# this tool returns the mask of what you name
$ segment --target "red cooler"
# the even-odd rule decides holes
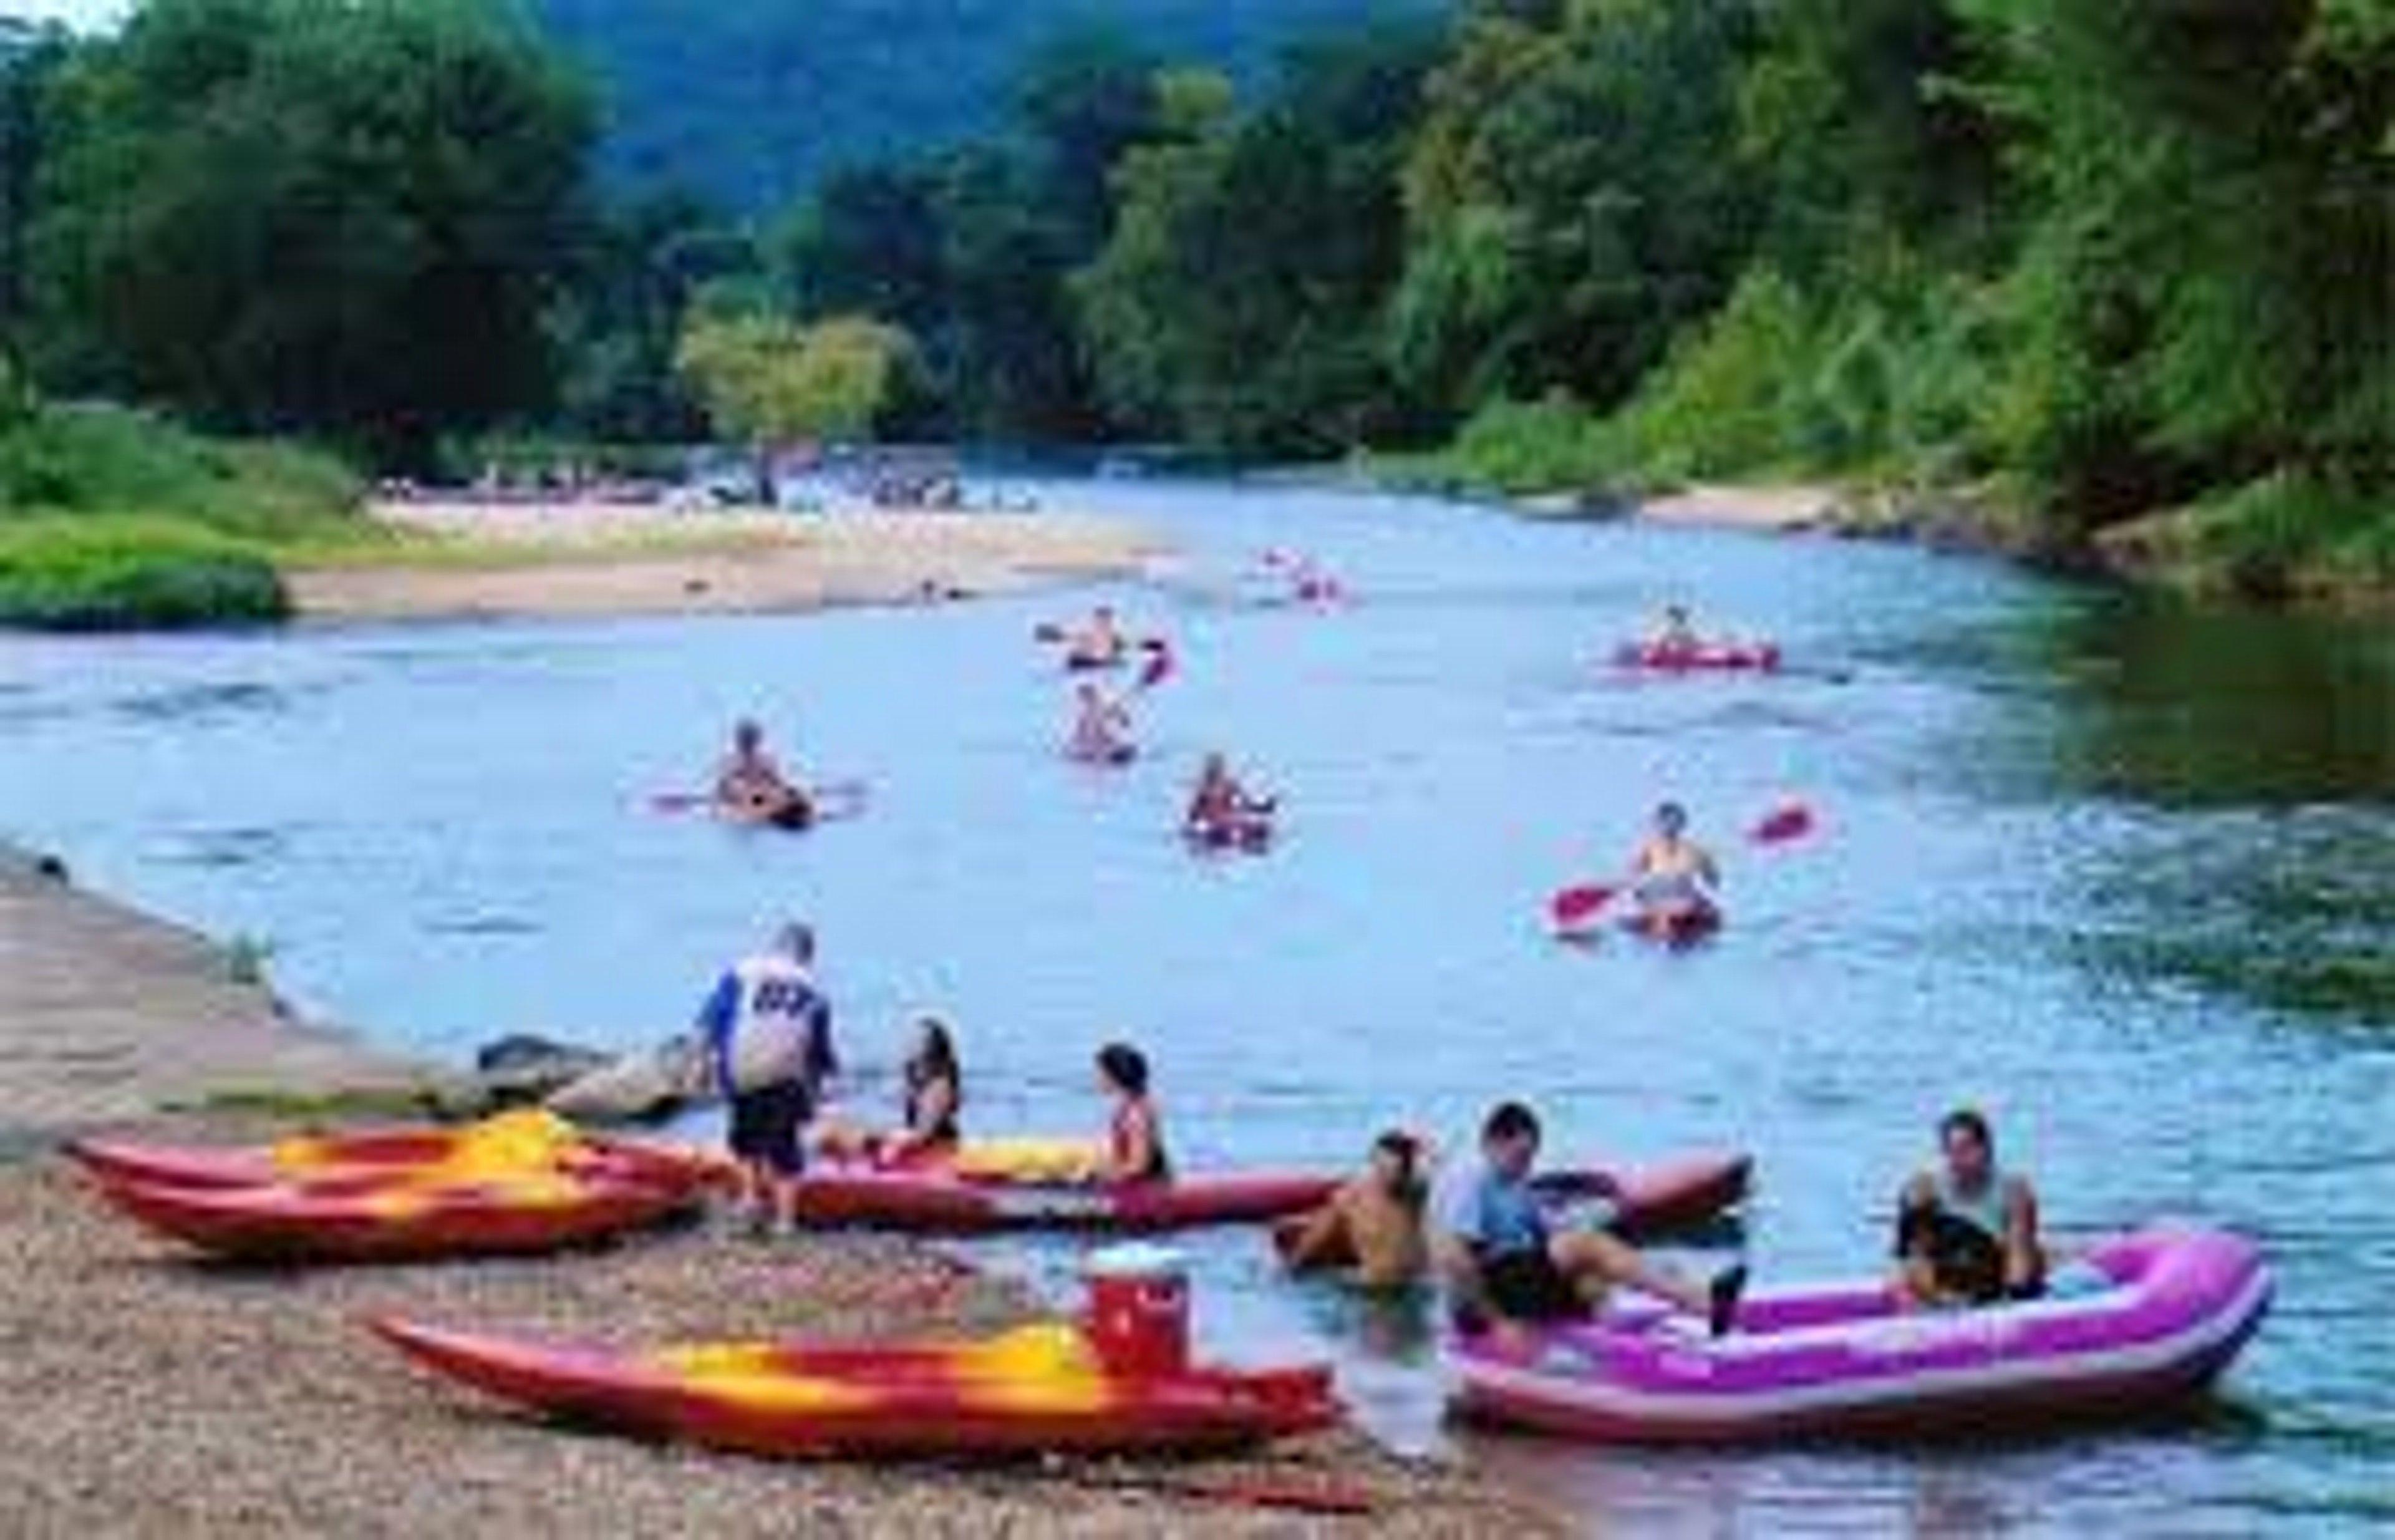
[[[1176,1251],[1150,1244],[1138,1243],[1107,1248],[1091,1255],[1083,1268],[1088,1290],[1088,1334],[1101,1360],[1110,1371],[1135,1375],[1171,1375],[1186,1371],[1190,1354],[1190,1307],[1185,1259]]]

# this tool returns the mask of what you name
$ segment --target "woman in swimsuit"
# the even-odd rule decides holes
[[[1101,1088],[1114,1102],[1099,1177],[1106,1183],[1170,1181],[1172,1168],[1164,1143],[1160,1113],[1149,1091],[1150,1069],[1144,1053],[1125,1043],[1115,1042],[1101,1048],[1095,1060]]]
[[[1673,927],[1708,923],[1718,915],[1716,897],[1720,878],[1717,864],[1708,851],[1687,837],[1687,814],[1678,803],[1664,803],[1656,812],[1653,831],[1634,854],[1630,870],[1630,888],[1639,906],[1639,919],[1650,925]]]

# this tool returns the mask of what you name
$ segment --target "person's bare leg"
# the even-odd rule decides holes
[[[1658,1268],[1631,1247],[1609,1235],[1594,1231],[1579,1231],[1554,1237],[1550,1253],[1558,1269],[1586,1294],[1600,1295],[1607,1284],[1634,1289],[1675,1305],[1701,1318],[1709,1312],[1711,1301],[1706,1286],[1681,1274]]]

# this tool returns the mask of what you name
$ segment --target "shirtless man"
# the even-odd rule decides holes
[[[1427,1195],[1422,1142],[1410,1134],[1394,1129],[1380,1135],[1373,1148],[1368,1170],[1344,1185],[1320,1208],[1276,1228],[1275,1240],[1289,1268],[1300,1272],[1345,1267],[1351,1282],[1366,1290],[1401,1290],[1421,1282],[1428,1268],[1428,1249],[1422,1218]]]
[[[1657,809],[1652,834],[1639,846],[1631,862],[1629,886],[1645,922],[1667,926],[1700,923],[1717,914],[1716,895],[1721,882],[1717,865],[1710,852],[1687,837],[1687,814],[1678,803],[1665,803]]]
[[[1122,662],[1128,652],[1128,642],[1118,628],[1114,610],[1109,606],[1100,605],[1093,610],[1088,626],[1070,639],[1066,654],[1066,666],[1075,669],[1100,669],[1115,667]]]
[[[1184,819],[1183,831],[1190,839],[1217,846],[1258,844],[1269,838],[1276,800],[1251,797],[1229,770],[1224,755],[1211,752],[1205,759]]]
[[[732,750],[717,770],[713,795],[719,813],[738,821],[804,830],[813,822],[814,811],[807,795],[787,777],[776,761],[764,747],[762,730],[755,721],[744,719],[735,724]]]
[[[1659,626],[1648,637],[1647,649],[1650,653],[1668,657],[1691,654],[1700,650],[1704,644],[1693,625],[1689,612],[1685,605],[1674,604],[1665,607]]]

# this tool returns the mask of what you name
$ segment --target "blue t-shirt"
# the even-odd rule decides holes
[[[1444,1232],[1461,1240],[1476,1255],[1485,1257],[1544,1250],[1549,1231],[1537,1196],[1527,1181],[1505,1179],[1483,1160],[1475,1158],[1452,1168],[1438,1182],[1433,1201],[1434,1217]]]

